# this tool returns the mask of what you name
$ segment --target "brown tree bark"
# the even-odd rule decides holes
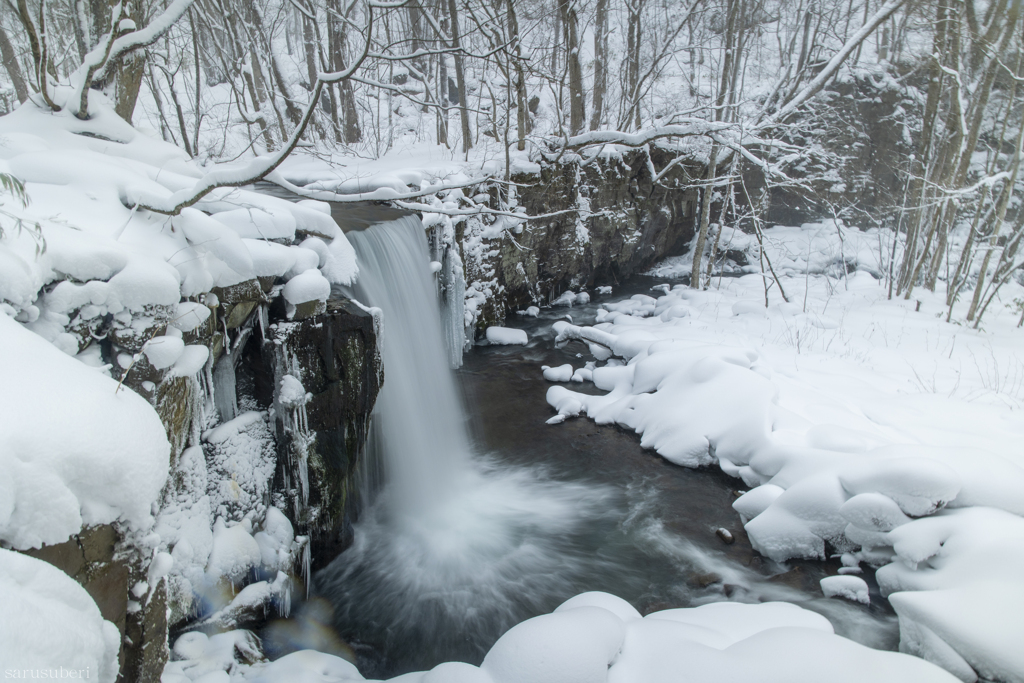
[[[578,32],[578,15],[575,0],[559,0],[559,8],[563,32],[563,39],[565,44],[566,62],[569,83],[570,117],[570,127],[571,135],[582,133],[586,125],[586,106],[583,85],[582,67],[580,60],[580,42]]]
[[[0,56],[3,60],[6,69],[10,78],[19,102],[25,102],[29,94],[29,90],[22,74],[17,55],[4,30],[0,26]]]
[[[459,98],[460,118],[462,130],[463,152],[467,153],[472,147],[472,140],[468,112],[468,101],[467,97],[463,55],[460,51],[460,28],[456,0],[448,0],[448,7],[450,18],[450,26],[452,46],[456,51],[454,57]]]

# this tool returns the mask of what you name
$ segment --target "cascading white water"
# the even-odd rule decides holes
[[[395,671],[425,659],[476,658],[508,627],[526,617],[547,610],[573,591],[581,567],[601,564],[578,539],[582,520],[609,520],[611,489],[550,481],[527,469],[497,469],[472,453],[462,402],[451,370],[424,229],[418,218],[407,217],[348,235],[360,262],[360,276],[350,295],[363,304],[383,309],[384,384],[375,404],[368,456],[380,458],[384,485],[356,526],[354,544],[316,577],[314,592],[332,603],[336,622],[346,637],[365,639],[388,660],[380,671]]]
[[[417,217],[411,216],[347,235],[359,255],[360,274],[352,295],[365,305],[380,307],[384,312],[383,362],[386,376],[374,410],[375,429],[371,448],[380,455],[393,506],[407,514],[416,514],[435,509],[439,502],[449,499],[469,468],[470,452],[463,410],[450,368],[433,275],[430,271],[425,230]]]

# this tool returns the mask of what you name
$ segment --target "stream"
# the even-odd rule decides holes
[[[556,347],[550,324],[569,315],[576,324],[592,324],[600,304],[647,292],[666,280],[636,277],[582,306],[542,309],[538,318],[514,315],[505,324],[527,330],[528,346],[476,345],[465,354],[463,368],[453,373],[449,369],[424,232],[418,219],[409,216],[348,233],[361,263],[360,281],[345,295],[384,310],[384,384],[375,408],[364,468],[385,484],[364,493],[370,502],[355,525],[354,544],[314,576],[311,595],[286,626],[287,639],[271,630],[263,634],[269,651],[278,655],[303,646],[349,656],[367,678],[386,678],[456,660],[479,664],[492,644],[515,623],[548,612],[579,592],[599,590],[629,600],[641,613],[724,600],[792,602],[825,615],[840,634],[874,648],[895,649],[899,640],[896,619],[870,574],[871,606],[822,597],[818,581],[838,572],[839,561],[774,563],[753,551],[731,504],[746,487],[715,468],[696,470],[679,467],[640,447],[637,434],[580,417],[552,426],[541,365],[583,364],[592,357],[580,341]],[[597,391],[591,383],[571,384],[576,391]],[[717,530],[727,529],[735,541],[724,542]]]

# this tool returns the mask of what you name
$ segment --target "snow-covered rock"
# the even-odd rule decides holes
[[[116,626],[102,617],[96,604],[84,588],[60,570],[46,562],[8,550],[0,549],[0,602],[3,606],[4,616],[0,621],[0,668],[8,678],[43,678],[39,674],[45,671],[47,678],[89,678],[106,683],[114,683],[118,673],[118,656],[121,638]]]
[[[485,333],[486,338],[489,343],[499,345],[526,345],[529,341],[526,331],[521,329],[496,326],[489,326]]]
[[[0,539],[20,549],[62,542],[86,525],[106,524],[119,520],[140,531],[152,525],[151,509],[167,477],[169,447],[164,428],[152,407],[134,392],[101,373],[64,354],[0,312],[0,374],[5,380],[0,396],[0,500]]]
[[[658,611],[643,617],[625,601],[609,594],[591,592],[569,599],[553,612],[529,619],[508,630],[490,649],[479,668],[462,662],[444,662],[428,672],[412,672],[390,679],[393,683],[673,683],[683,680],[735,683],[762,681],[774,683],[818,683],[825,671],[830,682],[857,683],[868,680],[880,683],[954,683],[956,678],[926,661],[898,653],[873,650],[834,634],[828,621],[820,615],[786,603],[714,603],[698,607]],[[258,681],[265,683],[347,681],[364,681],[354,666],[336,657],[313,651],[299,651],[271,663],[243,664],[229,658],[227,644],[246,641],[237,632],[210,637],[200,634],[183,635],[173,647],[180,660],[169,663],[163,677],[166,683],[194,681],[217,666],[232,670],[231,682]]]
[[[839,597],[865,604],[870,604],[869,588],[867,584],[862,578],[848,575],[826,577],[820,580],[820,584],[825,597]]]

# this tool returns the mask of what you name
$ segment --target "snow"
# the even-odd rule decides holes
[[[1005,511],[984,507],[941,511],[935,515],[911,521],[889,532],[889,540],[897,560],[879,569],[876,576],[883,594],[887,596],[900,618],[901,648],[944,666],[946,661],[960,662],[984,678],[995,680],[1020,680],[1024,665],[1024,656],[1018,644],[1024,641],[1024,626],[1019,618],[1024,605],[1024,590],[1020,578],[1020,567],[1024,565],[1024,519]]]
[[[202,434],[202,445],[184,449],[173,473],[177,486],[164,501],[158,514],[155,531],[159,534],[159,549],[174,561],[167,574],[169,600],[174,618],[197,614],[212,619],[212,614],[220,610],[220,620],[249,608],[249,604],[237,603],[230,609],[233,591],[243,590],[252,570],[258,568],[272,576],[293,566],[298,547],[290,522],[279,510],[267,504],[276,463],[276,450],[265,412],[248,410]],[[264,597],[277,596],[286,588],[286,583],[266,584]],[[251,598],[257,589],[246,594]]]
[[[120,635],[115,625],[103,619],[96,604],[83,587],[51,564],[10,550],[0,549],[0,602],[4,610],[4,618],[0,622],[0,668],[7,678],[41,678],[44,670],[48,678],[70,678],[73,669],[76,678],[90,678],[106,683],[112,683],[117,678]],[[36,675],[16,675],[22,672]]]
[[[34,331],[69,354],[76,355],[94,341],[85,327],[69,325],[75,320],[100,320],[106,315],[129,314],[121,323],[127,327],[144,318],[169,323],[189,332],[209,317],[192,301],[181,301],[208,293],[212,287],[232,285],[257,276],[302,277],[289,291],[305,301],[325,298],[331,284],[351,284],[358,270],[353,249],[328,213],[316,205],[300,205],[240,188],[217,189],[173,218],[131,208],[133,195],[167,198],[192,186],[204,171],[180,149],[138,133],[116,115],[100,92],[90,93],[90,120],[81,121],[68,112],[46,113],[27,105],[0,119],[0,172],[11,173],[23,181],[31,203],[26,208],[7,201],[5,208],[29,225],[39,225],[46,248],[40,255],[34,230],[6,230],[0,243],[0,298]],[[312,234],[321,249],[308,249]],[[307,268],[295,270],[301,254]],[[320,269],[322,282],[307,270]],[[301,246],[293,243],[299,235],[306,238]]]
[[[546,380],[554,382],[568,382],[572,379],[574,372],[571,364],[565,364],[558,367],[542,366],[543,375]]]
[[[523,330],[519,329],[496,326],[492,326],[487,328],[485,335],[488,342],[492,344],[501,345],[525,345],[529,342],[527,333]]]
[[[203,345],[186,345],[181,354],[174,363],[169,374],[172,377],[188,377],[193,376],[200,372],[205,366],[210,355],[210,349]]]
[[[208,320],[211,314],[210,308],[206,305],[190,301],[182,301],[178,305],[171,323],[174,327],[183,332],[189,332],[198,328]]]
[[[297,683],[324,683],[351,680],[364,680],[354,665],[347,661],[335,656],[310,650],[304,650],[289,654],[267,665],[252,679],[253,683],[277,683],[286,681]]]
[[[218,518],[213,527],[213,542],[208,565],[208,571],[214,578],[225,577],[232,580],[239,580],[251,567],[258,566],[262,560],[262,553],[259,545],[251,534],[251,528],[244,523],[227,526],[223,518]]]
[[[643,444],[677,465],[718,467],[751,489],[733,502],[754,548],[774,561],[844,554],[844,573],[822,581],[823,593],[866,601],[866,584],[855,575],[861,562],[879,567],[877,581],[899,616],[902,649],[941,665],[962,679],[1024,680],[1020,620],[1024,591],[1016,540],[1024,527],[1024,430],[1018,413],[1024,403],[1016,310],[991,309],[983,332],[945,322],[945,292],[916,291],[917,301],[889,300],[877,276],[884,272],[887,239],[876,230],[859,231],[826,223],[764,230],[766,249],[790,299],[782,300],[778,287],[762,278],[757,266],[726,266],[739,277],[717,278],[708,292],[662,285],[657,297],[640,294],[601,306],[594,325],[552,324],[558,343],[580,339],[597,359],[590,378],[601,396],[552,385],[546,399],[557,413],[549,424],[581,415],[637,431]],[[655,275],[689,274],[684,256],[655,267]],[[749,236],[728,234],[732,249],[756,248]],[[1011,282],[1006,301],[1021,296],[1021,287]]]
[[[577,294],[571,290],[567,290],[551,302],[551,306],[558,306],[571,307],[575,304],[585,302],[579,302]],[[589,296],[586,300],[589,301]]]
[[[145,346],[143,351],[147,359],[154,368],[161,370],[168,368],[175,363],[184,351],[185,345],[181,337],[167,336],[158,336],[151,339]]]
[[[152,526],[151,506],[157,499],[167,477],[169,447],[162,424],[150,405],[128,388],[117,389],[117,382],[57,350],[7,316],[0,313],[0,375],[5,379],[0,399],[0,471],[6,473],[0,482],[0,539],[18,549],[62,542],[86,525],[105,524],[120,520],[141,531]]]
[[[428,672],[411,672],[389,680],[398,683],[676,683],[683,674],[687,680],[738,683],[765,681],[776,683],[817,683],[826,671],[829,681],[851,683],[869,680],[884,683],[953,683],[956,679],[933,664],[903,654],[872,650],[834,634],[826,618],[788,603],[769,602],[756,604],[722,603],[654,612],[644,617],[622,599],[606,593],[590,592],[571,598],[550,613],[535,617],[510,628],[492,647],[479,667],[459,662],[444,662]],[[208,637],[200,633],[185,634],[174,645],[175,660],[168,664],[163,679],[165,683],[195,682],[212,670],[229,671],[231,683],[246,681],[322,683],[365,680],[353,665],[337,657],[309,650],[292,653],[272,663],[245,664],[231,658],[229,646],[245,640],[239,631]]]
[[[287,407],[293,409],[303,406],[310,400],[311,396],[306,391],[301,382],[295,376],[286,373],[282,377],[278,394],[278,401]]]
[[[246,411],[235,418],[224,423],[203,434],[203,440],[215,444],[223,443],[229,439],[236,436],[248,427],[256,422],[264,420],[264,413],[257,411]]]
[[[315,266],[290,279],[283,289],[283,295],[288,302],[294,306],[305,302],[316,301],[326,302],[330,295],[331,287],[330,281],[319,272]],[[317,254],[313,253],[315,263]]]
[[[865,604],[870,604],[868,585],[864,580],[855,576],[841,575],[822,578],[820,584],[825,597],[839,597]]]

